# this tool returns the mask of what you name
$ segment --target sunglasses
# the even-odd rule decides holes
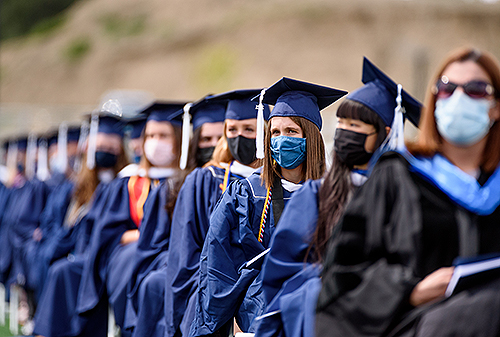
[[[434,88],[434,94],[439,98],[446,98],[451,96],[457,87],[461,87],[466,94],[470,97],[476,99],[484,98],[493,94],[494,90],[492,85],[486,82],[482,81],[471,81],[461,85],[450,82],[446,76],[442,76],[437,82]]]

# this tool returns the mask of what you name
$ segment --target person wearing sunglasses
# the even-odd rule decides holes
[[[385,153],[375,166],[370,177],[352,199],[329,242],[325,259],[316,317],[316,336],[497,336],[500,331],[500,322],[497,314],[500,309],[500,279],[491,274],[481,282],[472,283],[457,293],[447,289],[453,276],[458,258],[484,259],[486,254],[500,254],[500,122],[500,68],[497,60],[488,53],[469,48],[463,48],[450,54],[431,81],[419,124],[420,134],[416,142],[407,144],[408,151]]]

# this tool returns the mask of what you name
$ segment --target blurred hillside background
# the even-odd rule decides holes
[[[472,45],[488,50],[500,59],[500,1],[490,0],[132,0],[3,0],[0,15],[0,138],[31,131],[43,132],[63,121],[79,121],[83,113],[96,108],[103,94],[113,89],[140,89],[151,93],[158,99],[195,100],[206,94],[241,88],[255,88],[269,86],[283,76],[291,77],[351,91],[360,86],[362,57],[366,56],[418,98],[423,99],[428,79],[446,54],[457,46]],[[325,140],[331,142],[334,126],[334,114],[337,104],[325,111]]]

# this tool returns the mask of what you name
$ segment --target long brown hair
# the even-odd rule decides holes
[[[202,125],[194,130],[193,135],[191,139],[189,144],[188,155],[186,170],[186,171],[190,172],[196,168],[198,164],[197,161],[197,156],[198,146],[201,135]]]
[[[93,194],[99,183],[97,172],[98,168],[90,169],[85,165],[86,161],[87,155],[85,151],[82,157],[82,167],[76,178],[76,184],[75,189],[73,195],[75,202],[75,206],[77,209],[81,206],[87,204],[91,199]],[[122,146],[115,165],[113,168],[115,175],[126,166],[128,162],[122,142]]]
[[[354,188],[351,181],[351,171],[347,165],[333,152],[333,162],[332,166],[325,176],[324,180],[318,192],[318,219],[316,229],[313,235],[309,251],[314,250],[314,258],[318,261],[322,261],[326,246],[334,227],[337,223],[342,215]],[[377,133],[376,148],[380,146],[387,136],[385,124],[379,116],[369,108],[358,102],[346,99],[339,106],[337,112],[337,117],[355,119],[374,126]]]
[[[490,77],[494,91],[494,97],[500,105],[500,69],[498,61],[490,54],[484,51],[469,47],[463,47],[450,53],[446,58],[430,81],[427,89],[424,108],[422,110],[419,126],[420,134],[417,141],[408,143],[407,146],[410,152],[414,155],[431,156],[441,151],[442,139],[438,132],[434,115],[436,99],[435,90],[436,83],[448,66],[453,63],[458,62],[472,61],[479,65]],[[493,172],[500,162],[500,123],[495,122],[490,129],[480,165],[487,172]]]
[[[300,127],[306,140],[306,159],[303,163],[302,170],[303,178],[304,180],[321,178],[325,170],[326,165],[325,158],[325,149],[323,139],[318,127],[313,123],[306,119],[301,117],[291,116],[290,119]],[[271,188],[276,177],[281,177],[281,168],[271,157],[271,136],[270,129],[271,125],[270,121],[265,129],[265,135],[264,146],[265,150],[264,164],[261,176],[262,182],[267,188]]]

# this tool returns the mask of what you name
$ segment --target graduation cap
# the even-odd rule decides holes
[[[126,124],[127,124],[126,128],[129,132],[129,135],[130,139],[137,139],[141,137],[142,133],[143,130],[147,121],[147,116],[144,114],[140,114],[132,118],[128,118]]]
[[[257,102],[251,100],[263,90],[261,89],[244,89],[242,90],[235,90],[212,96],[207,100],[220,101],[226,101],[227,103],[225,119],[231,119],[240,120],[257,118]],[[270,109],[266,104],[264,107],[264,119],[269,120]]]
[[[183,108],[183,113],[182,138],[180,162],[180,167],[182,170],[186,168],[188,157],[191,128],[191,117],[192,115],[193,129],[196,129],[200,127],[205,123],[223,122],[225,118],[226,104],[224,101],[210,100],[213,95],[208,95],[193,103],[186,103]]]
[[[80,138],[81,126],[69,126],[68,129],[67,134],[67,138],[68,142],[78,142]]]
[[[122,120],[118,116],[110,115],[105,114],[105,115],[98,116],[98,133],[111,134],[119,135],[122,139],[124,136],[124,127],[125,125]]]
[[[209,99],[213,96],[209,95],[194,103],[190,107],[189,111],[192,116],[192,123],[195,130],[200,127],[205,123],[209,123],[222,122],[225,120],[226,109],[227,103],[222,101],[211,100]]]
[[[269,117],[271,118],[276,116],[287,117],[293,116],[305,118],[313,123],[321,130],[322,126],[322,120],[320,111],[332,104],[348,93],[345,91],[331,88],[284,77],[264,91],[263,103],[271,104],[275,105]]]
[[[178,126],[182,126],[182,118],[183,108],[187,102],[175,102],[159,101],[155,101],[155,102],[142,111],[141,114],[147,115],[147,121],[169,122],[174,125]]]
[[[261,91],[259,98],[259,113],[256,142],[257,148],[257,158],[261,159],[264,158],[264,124],[262,120],[263,115],[260,112],[262,104],[266,103],[274,105],[274,107],[270,114],[269,119],[276,116],[285,117],[301,117],[313,122],[321,131],[322,125],[321,110],[329,106],[348,93],[345,91],[284,77],[270,87]]]
[[[88,141],[87,156],[87,167],[92,170],[95,166],[96,138],[98,133],[102,133],[110,135],[117,135],[122,139],[124,136],[124,127],[125,125],[122,119],[121,107],[117,101],[111,100],[103,104],[99,111],[91,113],[90,118],[90,125]]]
[[[47,139],[48,145],[49,147],[58,143],[58,133],[56,131],[52,131],[47,135]]]
[[[181,161],[181,169],[182,167],[182,154],[184,151],[184,144],[186,138],[189,147],[190,124],[189,107],[189,102],[178,102],[156,101],[140,113],[147,116],[146,122],[151,121],[168,122],[175,126],[182,126]],[[187,122],[187,128],[185,127]]]
[[[387,126],[392,126],[397,105],[396,100],[398,96],[398,85],[365,57],[363,58],[363,69],[362,82],[366,85],[350,93],[346,98],[361,103],[377,113]],[[405,91],[401,90],[401,104],[405,111],[405,116],[416,126],[418,126],[422,104]]]
[[[22,136],[13,141],[17,145],[17,149],[25,151],[27,149],[28,143],[28,137],[26,136]]]

